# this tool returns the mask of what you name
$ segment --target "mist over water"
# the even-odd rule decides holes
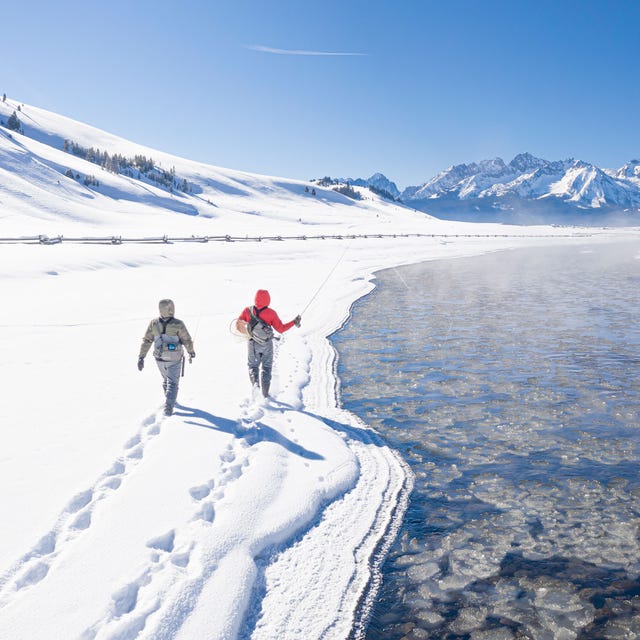
[[[383,583],[367,635],[367,640],[434,639],[508,640],[512,638],[553,639],[640,638],[640,288],[640,241],[605,244],[518,250],[433,262],[380,272],[375,291],[355,305],[350,322],[332,338],[338,352],[343,404],[379,431],[403,455],[415,474],[415,487],[403,527],[383,568]]]

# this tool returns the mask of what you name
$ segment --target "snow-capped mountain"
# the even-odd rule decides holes
[[[640,161],[634,159],[618,170],[606,170],[580,160],[549,161],[524,153],[516,156],[507,164],[500,158],[451,166],[424,184],[406,188],[400,197],[403,201],[420,209],[427,209],[438,200],[446,201],[450,207],[453,201],[474,202],[478,209],[492,209],[503,210],[516,208],[519,202],[530,201],[553,205],[564,204],[576,209],[594,210],[607,209],[622,211],[640,209]]]
[[[632,160],[616,171],[615,170],[614,176],[621,179],[625,179],[630,180],[634,182],[640,186],[640,160],[636,159]]]
[[[390,180],[383,173],[377,172],[367,179],[358,178],[356,179],[341,179],[340,182],[348,183],[354,186],[367,187],[372,187],[380,191],[388,193],[394,198],[400,197],[401,193],[396,184],[396,183]]]

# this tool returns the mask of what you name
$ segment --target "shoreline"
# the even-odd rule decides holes
[[[244,245],[141,247],[4,247],[12,262],[12,273],[1,275],[9,299],[16,300],[10,325],[15,338],[8,346],[6,366],[12,370],[11,402],[4,409],[6,456],[0,469],[9,496],[1,515],[15,524],[2,537],[6,606],[1,617],[19,637],[40,639],[43,633],[68,635],[91,628],[105,636],[134,620],[146,621],[141,638],[186,638],[204,628],[221,630],[222,637],[262,639],[305,637],[355,638],[364,629],[380,578],[378,573],[409,494],[405,464],[376,431],[341,406],[336,350],[329,338],[351,319],[353,306],[375,288],[377,271],[407,264],[559,242],[556,238],[501,238],[493,243],[480,238],[455,241],[353,241],[345,256],[340,241],[307,241],[304,246]],[[271,288],[274,305],[286,320],[317,294],[300,328],[280,344],[274,388],[278,403],[257,408],[249,404],[244,350],[228,339],[229,315],[239,313],[259,282]],[[178,314],[195,333],[197,358],[180,390],[181,413],[161,423],[149,411],[159,398],[157,371],[137,372],[134,359],[140,333],[161,297],[176,296]],[[104,354],[104,326],[111,335],[125,336],[123,348]],[[123,611],[112,606],[124,586],[136,595]],[[73,363],[67,379],[54,375],[63,356]],[[57,543],[43,551],[39,543],[43,535]],[[211,596],[217,603],[215,626],[211,627]],[[185,627],[177,634],[168,629],[175,618]],[[114,526],[120,535],[120,548],[113,547]],[[25,610],[38,610],[36,620],[25,616]],[[67,344],[82,345],[70,357]],[[162,548],[150,552],[148,540]]]

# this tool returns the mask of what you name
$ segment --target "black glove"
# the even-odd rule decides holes
[[[189,355],[189,362],[191,362],[193,358],[195,358],[196,355],[195,352],[190,352]]]
[[[144,357],[143,359],[142,357],[138,359],[137,366],[139,371],[142,371],[144,367]]]
[[[301,323],[301,316],[299,315],[295,317],[294,321],[293,321],[296,327],[300,327]]]

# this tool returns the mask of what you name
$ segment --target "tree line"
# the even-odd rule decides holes
[[[64,140],[63,150],[99,166],[112,173],[124,175],[137,179],[144,177],[158,185],[167,189],[171,192],[180,191],[184,193],[193,191],[186,178],[180,179],[176,174],[174,166],[168,171],[157,166],[154,160],[139,153],[132,158],[119,154],[110,154],[106,151],[102,151],[93,147],[89,148],[84,147],[77,143],[69,140]]]
[[[330,187],[335,191],[354,199],[360,200],[362,197],[360,193],[352,187],[349,183],[344,184],[339,180],[326,176],[315,181],[319,186]],[[401,202],[400,198],[395,198],[390,192],[384,189],[369,185],[368,188],[371,192],[381,197],[394,202]]]
[[[174,166],[168,171],[158,167],[153,159],[140,154],[130,158],[120,154],[113,154],[93,148],[86,148],[75,142],[65,139],[63,146],[63,150],[99,166],[112,173],[124,175],[140,180],[143,176],[158,186],[168,189],[172,193],[177,190],[186,193],[194,191],[185,178],[181,179],[176,175]],[[5,124],[0,120],[0,124],[11,131],[23,132],[22,124],[15,109]],[[99,186],[99,181],[93,176],[85,176],[84,184],[88,186]],[[70,168],[64,175],[76,179],[80,179],[80,174],[75,174]],[[2,94],[2,102],[6,104],[6,94]],[[16,111],[22,111],[19,104]]]

